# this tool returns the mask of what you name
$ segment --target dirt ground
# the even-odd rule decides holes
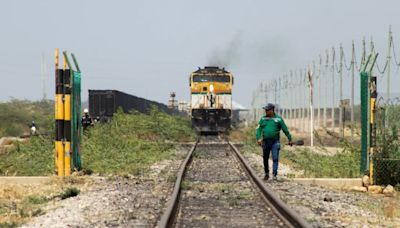
[[[346,129],[345,137],[344,138],[340,132],[340,129],[335,129],[335,131],[328,129],[319,129],[315,130],[314,137],[314,146],[325,147],[330,148],[341,147],[344,141],[346,142],[350,142],[354,145],[360,145],[360,135],[356,132],[352,140],[350,129]],[[300,131],[295,128],[290,128],[289,130],[293,137],[293,141],[303,140],[305,146],[311,146],[311,134],[308,132]]]
[[[28,221],[33,217],[43,214],[44,212],[42,208],[47,202],[54,201],[58,201],[65,196],[68,196],[63,194],[77,188],[80,191],[84,191],[93,184],[93,178],[87,177],[74,177],[62,179],[54,177],[43,183],[42,182],[34,183],[17,183],[10,181],[8,184],[3,182],[0,186],[0,227],[5,226],[16,226]]]

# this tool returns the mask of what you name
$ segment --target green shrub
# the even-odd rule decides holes
[[[48,201],[45,197],[34,195],[30,195],[32,196],[28,196],[26,200],[29,202],[27,203],[34,204],[42,204],[47,202]]]
[[[129,114],[125,114],[120,111],[115,114],[111,122],[103,124],[97,124],[90,128],[84,132],[81,146],[82,162],[83,169],[102,174],[138,174],[142,173],[148,169],[150,165],[161,160],[170,158],[174,155],[174,151],[176,142],[194,141],[195,134],[191,127],[189,118],[171,116],[154,109],[148,115],[142,114],[135,112]],[[6,154],[0,154],[0,175],[51,175],[54,171],[54,145],[53,136],[40,136],[36,137],[32,137],[29,142],[17,144],[16,149]]]
[[[0,175],[19,175],[24,176],[47,175],[51,175],[54,170],[54,144],[52,140],[52,137],[48,136],[43,137],[39,136],[37,137],[33,137],[27,142],[16,142],[16,148],[13,150],[5,154],[0,154]]]
[[[65,199],[79,195],[80,191],[78,188],[74,187],[69,187],[62,192],[60,194],[61,199]]]
[[[360,154],[353,151],[344,151],[340,153],[336,154],[332,156],[317,154],[309,151],[305,149],[299,149],[295,151],[283,151],[279,154],[282,161],[288,163],[297,169],[304,170],[305,177],[315,177],[319,178],[323,177],[342,178],[352,178],[360,176],[360,170],[359,166],[360,162]]]
[[[377,145],[377,154],[376,154],[379,158],[400,159],[400,142],[399,138],[398,127],[395,125],[391,125],[390,128],[386,128],[382,127],[379,131],[378,130],[376,143]]]
[[[280,161],[290,165],[296,169],[303,170],[306,177],[326,177],[343,178],[360,177],[360,148],[347,141],[343,140],[340,143],[343,151],[332,156],[317,154],[312,152],[305,148],[299,147],[294,151],[288,151],[283,148],[280,154]],[[257,146],[255,138],[255,130],[256,126],[251,126],[246,131],[246,138],[245,140],[246,146],[244,150],[254,152],[261,155],[261,150],[259,146]]]
[[[18,223],[16,222],[0,222],[0,227],[3,228],[13,228],[18,227]]]
[[[0,103],[0,119],[3,121],[0,121],[0,137],[7,136],[19,136],[25,133],[29,133],[29,126],[31,121],[35,121],[38,128],[38,132],[45,134],[52,132],[54,123],[54,102],[49,100],[35,101],[13,99],[8,102]]]
[[[190,121],[186,118],[170,116],[166,114],[153,109],[149,115],[142,114],[135,112],[128,115],[121,112],[117,112],[110,123],[97,125],[90,129],[85,133],[82,154],[83,166],[91,170],[96,173],[112,173],[116,174],[131,173],[138,174],[146,170],[152,164],[161,160],[171,158],[175,145],[171,142],[190,141],[194,140],[195,135],[190,126]]]

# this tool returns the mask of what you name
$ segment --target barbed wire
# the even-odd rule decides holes
[[[350,66],[347,66],[346,56],[344,52],[342,52],[343,60],[345,68],[348,72],[350,72],[353,66],[353,61],[350,62]]]
[[[354,54],[354,62],[356,70],[359,72],[361,71],[361,66],[363,63],[363,59],[365,58],[364,54],[365,56],[365,53],[363,53],[360,61],[360,64],[356,64],[358,63],[357,60],[356,51]]]
[[[381,67],[380,69],[379,64],[380,63],[376,62],[376,66],[379,73],[383,75],[381,76],[382,78],[384,73],[385,73],[389,62],[390,61],[386,60],[385,65],[382,71],[381,69],[380,71]]]
[[[391,42],[391,43],[394,59],[395,63],[399,68],[400,66],[400,62],[397,61],[397,57],[394,44],[393,39],[392,37]]]
[[[350,91],[341,87],[338,89],[339,80],[336,80],[340,75],[347,78],[351,75],[353,71],[360,72],[365,66],[366,62],[366,58],[369,53],[375,53],[375,46],[372,40],[366,44],[365,37],[362,41],[362,46],[357,52],[353,40],[351,47],[351,59],[349,53],[345,52],[341,44],[340,49],[333,47],[326,50],[326,55],[320,54],[316,60],[312,61],[312,68],[309,64],[307,69],[302,68],[294,70],[290,70],[289,73],[283,74],[281,76],[269,81],[265,85],[265,92],[269,94],[270,99],[274,98],[278,101],[284,102],[288,102],[294,105],[301,105],[298,100],[291,101],[285,100],[285,94],[292,94],[297,100],[296,94],[301,92],[308,87],[310,82],[307,76],[308,69],[313,72],[312,81],[313,86],[319,87],[321,95],[325,90],[329,91],[331,99],[338,99],[338,91],[348,95]],[[385,76],[388,71],[394,71],[390,66],[396,66],[397,73],[400,72],[400,55],[397,57],[398,52],[394,43],[393,37],[390,32],[389,37],[389,45],[385,61],[376,61],[374,68],[375,73],[381,74],[378,78],[378,83],[383,83]],[[354,81],[353,89],[360,90],[358,86],[360,78],[355,76]],[[330,101],[326,100],[321,103],[328,102],[327,106],[331,106]],[[356,91],[353,98],[356,99],[359,94]],[[390,59],[393,55],[393,61]],[[390,51],[394,52],[391,55]],[[304,96],[299,94],[297,96]]]

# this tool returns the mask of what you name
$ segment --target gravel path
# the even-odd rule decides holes
[[[144,176],[140,177],[131,176],[127,177],[118,177],[96,178],[93,185],[76,197],[70,198],[60,201],[54,201],[49,203],[46,209],[47,213],[34,219],[22,227],[154,227],[162,213],[166,202],[173,189],[176,173],[182,160],[178,159],[176,160],[163,161],[151,167],[151,171]],[[182,158],[185,153],[189,150],[190,146],[189,144],[178,149],[178,158]]]
[[[280,163],[278,175],[283,180],[277,181],[267,181],[266,185],[275,191],[280,197],[285,202],[301,215],[315,227],[400,227],[400,218],[397,216],[400,211],[400,203],[398,198],[388,197],[366,193],[352,192],[326,188],[313,185],[305,185],[290,181],[284,177],[289,174],[292,175],[298,171],[292,170],[290,167]],[[263,177],[263,171],[262,156],[252,153],[244,153],[245,157],[259,174]],[[270,160],[270,166],[273,161]],[[389,217],[394,214],[393,218]]]

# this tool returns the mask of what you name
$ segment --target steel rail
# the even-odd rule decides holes
[[[175,215],[178,205],[181,189],[181,183],[189,163],[192,157],[193,152],[196,148],[199,142],[199,137],[196,142],[189,152],[182,164],[177,174],[177,178],[171,198],[168,202],[168,206],[165,211],[160,220],[157,224],[157,227],[162,228],[166,227],[170,227],[174,224]]]
[[[236,147],[229,141],[229,144],[239,159],[250,176],[266,198],[282,217],[288,221],[292,225],[295,227],[311,228],[312,226],[308,223],[299,215],[293,210],[289,207],[277,196],[271,190],[267,188],[263,182],[256,173],[245,160]]]
[[[249,165],[245,160],[236,147],[230,142],[228,143],[249,175],[252,180],[258,187],[263,195],[268,201],[278,214],[291,225],[294,227],[308,228],[312,226],[306,222],[306,221],[290,208],[277,196],[269,189],[265,186],[262,180],[258,177],[256,173]],[[197,146],[199,142],[199,138],[191,149],[182,164],[177,175],[177,178],[171,198],[168,202],[166,210],[157,224],[157,227],[161,228],[168,227],[172,227],[175,219],[180,197],[182,179],[183,179],[187,168],[192,158],[192,155]]]

